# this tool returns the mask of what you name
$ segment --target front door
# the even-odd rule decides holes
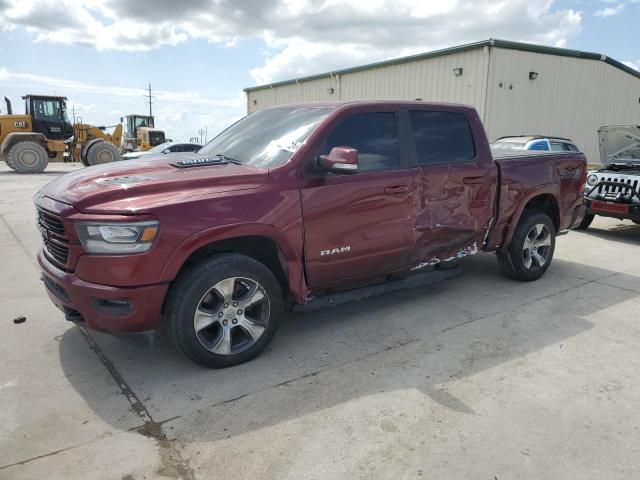
[[[301,190],[304,224],[306,266],[309,284],[313,287],[322,286],[377,273],[386,273],[408,266],[413,246],[412,228],[414,219],[413,198],[415,169],[410,168],[398,135],[397,113],[393,111],[357,113],[341,121],[323,143],[320,154],[328,154],[334,146],[354,147],[358,152],[359,165],[357,174],[316,174],[305,179]]]

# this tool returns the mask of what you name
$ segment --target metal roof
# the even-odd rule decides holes
[[[437,50],[420,54],[343,69],[257,86],[244,88],[244,92],[248,92],[286,85],[295,84],[301,82],[340,75],[382,67],[453,54],[484,47],[493,47],[552,55],[602,61],[640,79],[640,72],[614,59],[602,54],[526,43],[494,39],[489,39],[483,41]]]

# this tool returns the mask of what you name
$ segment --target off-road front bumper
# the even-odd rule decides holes
[[[49,298],[65,315],[66,319],[80,325],[96,330],[115,333],[128,333],[149,331],[156,328],[161,319],[163,302],[168,288],[168,283],[136,287],[115,287],[85,282],[72,273],[66,272],[54,265],[45,255],[41,248],[37,258],[42,270],[42,279]]]

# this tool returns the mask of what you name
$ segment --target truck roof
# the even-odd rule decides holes
[[[555,136],[539,135],[512,135],[510,136],[504,136],[499,138],[495,140],[495,142],[503,140],[512,139],[516,139],[520,140],[524,142],[528,142],[534,140],[546,139],[553,140],[558,140],[567,141],[573,143],[573,140],[562,137]]]
[[[452,107],[472,110],[475,108],[469,105],[441,102],[427,102],[419,100],[359,100],[355,101],[334,101],[299,103],[294,103],[268,107],[272,109],[279,108],[340,108],[350,106],[372,106],[387,107],[391,106],[408,107],[414,107],[418,106],[425,107]]]

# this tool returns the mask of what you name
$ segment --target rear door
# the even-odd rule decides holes
[[[408,111],[414,143],[413,162],[418,166],[419,172],[415,193],[418,202],[416,224],[416,245],[414,264],[426,265],[475,253],[481,249],[492,220],[497,178],[497,170],[488,148],[482,125],[477,115],[471,115],[469,110],[452,107],[429,108]]]
[[[359,153],[359,169],[357,174],[338,174],[311,172],[305,177],[301,190],[304,224],[306,266],[309,285],[313,287],[331,284],[377,273],[391,272],[408,266],[413,245],[412,227],[414,215],[413,196],[415,170],[409,166],[406,141],[401,142],[397,111],[390,110],[355,113],[341,120],[325,138],[318,154],[328,154],[334,146],[354,147]]]

